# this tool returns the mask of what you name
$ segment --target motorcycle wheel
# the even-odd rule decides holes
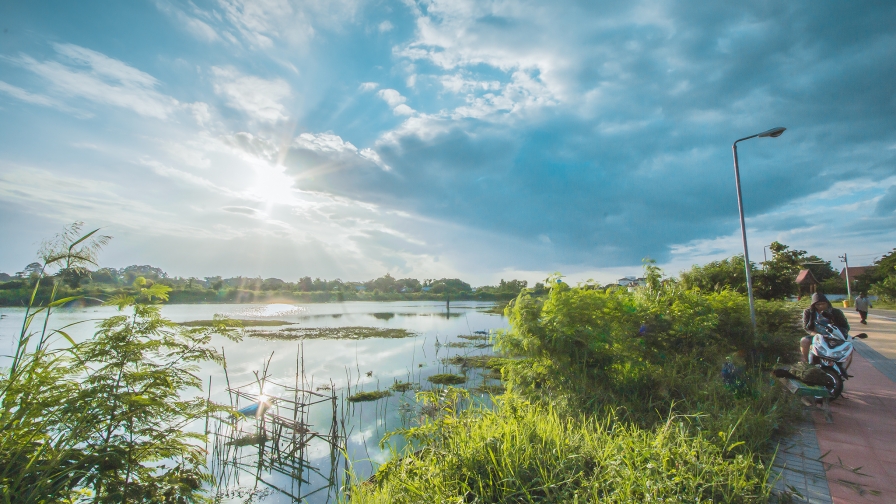
[[[830,395],[830,400],[835,400],[841,395],[843,388],[843,381],[837,372],[832,367],[822,367],[821,369],[829,376],[828,383],[823,386],[827,389]]]

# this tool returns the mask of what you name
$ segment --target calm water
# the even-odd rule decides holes
[[[242,319],[285,321],[302,328],[361,326],[383,328],[404,328],[417,334],[413,337],[400,339],[330,340],[271,341],[248,337],[237,343],[219,337],[211,343],[225,352],[229,379],[232,386],[248,385],[247,390],[258,393],[254,372],[261,373],[267,360],[270,382],[295,384],[298,356],[303,357],[307,389],[315,390],[332,381],[339,397],[338,414],[345,422],[346,445],[351,470],[364,479],[390,454],[377,446],[386,432],[407,424],[415,393],[411,391],[374,402],[350,404],[343,399],[351,393],[389,388],[395,381],[410,381],[425,389],[431,388],[425,378],[436,373],[461,372],[457,367],[444,364],[443,359],[457,355],[477,355],[490,350],[456,346],[467,341],[457,336],[505,328],[506,320],[501,316],[482,312],[491,303],[457,302],[447,312],[444,302],[354,302],[341,303],[296,305],[284,304],[252,305],[239,304],[193,305],[165,305],[162,310],[163,316],[175,322],[211,319],[216,314]],[[50,319],[50,327],[60,327],[79,322],[66,330],[76,340],[87,339],[95,330],[95,321],[118,313],[113,307],[58,309]],[[0,354],[12,354],[24,313],[21,308],[0,308]],[[210,364],[202,367],[201,377],[211,380],[211,399],[226,403],[230,401],[223,369]],[[331,459],[329,444],[312,442],[307,448],[308,463],[322,474],[330,474]],[[289,498],[244,474],[231,480],[231,487],[269,489],[263,502],[292,502]],[[315,431],[328,432],[332,417],[332,409],[329,402],[310,409],[309,423]],[[290,487],[291,481],[275,472],[264,477],[266,482],[278,487]],[[332,501],[334,491],[325,489],[307,498],[308,502]],[[321,477],[311,474],[300,493],[304,495],[323,483]],[[469,388],[484,382],[476,370],[467,372]],[[273,398],[284,392],[271,385],[263,392]],[[244,496],[224,502],[243,502]],[[0,365],[7,364],[8,358],[0,357]],[[266,330],[275,330],[279,327],[262,327]],[[339,461],[340,473],[345,461]]]

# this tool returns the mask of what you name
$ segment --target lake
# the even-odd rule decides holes
[[[375,338],[355,340],[315,339],[300,341],[273,340],[245,337],[240,343],[217,337],[211,344],[224,351],[227,361],[227,377],[219,366],[211,364],[203,365],[201,375],[211,382],[211,399],[223,403],[232,401],[226,385],[227,378],[232,387],[243,386],[254,395],[259,393],[255,372],[260,373],[267,366],[267,385],[262,392],[273,398],[291,394],[274,384],[295,384],[297,372],[304,366],[305,381],[299,388],[328,396],[331,381],[337,397],[338,432],[345,436],[343,442],[349,460],[344,460],[319,438],[311,440],[303,450],[307,466],[301,489],[292,479],[271,468],[261,468],[261,483],[248,471],[238,471],[227,480],[232,495],[222,502],[245,502],[247,493],[255,492],[265,502],[293,502],[281,491],[302,496],[319,489],[306,498],[309,503],[334,501],[335,489],[327,479],[334,473],[339,480],[347,468],[362,479],[367,478],[377,466],[390,456],[389,448],[379,449],[379,442],[386,432],[408,424],[415,415],[414,389],[372,402],[348,403],[345,397],[360,391],[386,390],[397,381],[408,382],[423,390],[434,388],[425,378],[440,373],[460,373],[466,371],[468,388],[485,383],[498,383],[481,376],[481,371],[445,364],[445,359],[456,356],[470,356],[491,353],[490,348],[459,336],[471,336],[478,331],[492,332],[508,327],[504,316],[484,312],[493,303],[477,302],[456,302],[447,310],[444,302],[357,302],[295,305],[289,304],[263,304],[163,305],[162,316],[176,322],[212,319],[216,313],[237,319],[289,322],[287,326],[250,328],[260,330],[360,327],[409,330],[416,335],[406,338]],[[56,309],[50,320],[50,327],[56,328],[80,322],[66,330],[77,342],[87,338],[95,331],[95,321],[118,313],[114,306]],[[21,326],[24,308],[0,308],[0,353],[8,355],[14,352],[16,338]],[[329,432],[333,416],[332,400],[307,408],[305,419],[311,430]],[[231,447],[228,458],[252,457],[244,449],[236,455]],[[0,366],[8,364],[8,357],[0,357]],[[479,394],[480,400],[488,402],[487,394]]]

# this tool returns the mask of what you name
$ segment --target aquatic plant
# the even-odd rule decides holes
[[[390,388],[390,390],[401,393],[408,391],[414,388],[414,384],[411,382],[406,382],[398,381],[393,384]]]
[[[246,333],[252,337],[271,340],[331,339],[339,339],[354,340],[374,338],[403,338],[415,336],[414,332],[401,328],[383,328],[356,326],[346,327],[321,327],[303,328],[293,327],[281,329],[277,331],[255,330],[250,330]]]
[[[378,390],[374,391],[364,391],[356,393],[348,397],[347,400],[350,402],[364,402],[375,401],[387,397],[391,396],[391,392],[388,390]]]
[[[457,374],[444,373],[442,374],[437,374],[427,377],[427,381],[439,385],[457,385],[465,383],[467,379],[466,376]]]

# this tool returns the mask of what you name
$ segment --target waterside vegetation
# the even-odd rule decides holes
[[[213,332],[236,339],[235,324],[221,318],[214,327],[184,328],[162,318],[157,302],[165,299],[170,288],[159,284],[149,286],[135,278],[134,295],[122,295],[106,300],[121,312],[99,323],[97,334],[84,342],[74,342],[65,329],[47,330],[51,312],[74,299],[57,297],[59,282],[54,282],[47,303],[38,307],[31,298],[10,367],[0,376],[0,502],[11,503],[87,502],[96,503],[139,502],[208,502],[203,487],[213,479],[205,468],[205,436],[187,427],[225,409],[200,397],[190,398],[190,392],[201,392],[202,382],[196,375],[199,361],[222,361],[222,357],[209,344]],[[51,268],[76,272],[95,262],[95,254],[109,238],[92,232],[82,235],[76,224],[43,246],[38,278],[33,289],[36,294]]]
[[[752,333],[747,298],[732,281],[733,261],[694,268],[680,280],[666,278],[652,262],[645,263],[645,286],[633,288],[587,284],[572,286],[555,276],[538,289],[521,288],[504,311],[511,327],[506,331],[462,337],[462,346],[494,346],[501,356],[453,356],[443,364],[489,370],[470,391],[455,387],[470,382],[466,374],[441,373],[427,378],[437,388],[415,392],[421,414],[416,425],[393,431],[382,443],[397,447],[369,481],[354,481],[342,499],[348,502],[767,502],[771,496],[769,477],[777,439],[799,415],[799,405],[768,376],[770,366],[796,358],[800,304],[780,300],[786,292],[757,301],[758,332]],[[76,224],[43,247],[15,354],[0,382],[0,502],[206,502],[213,480],[205,465],[204,435],[191,427],[216,414],[233,412],[198,395],[203,385],[196,375],[198,362],[224,360],[209,344],[213,333],[237,339],[247,321],[217,319],[179,326],[160,317],[159,303],[171,299],[172,286],[139,276],[130,285],[103,299],[122,313],[102,321],[94,338],[75,343],[63,329],[47,330],[50,312],[79,298],[65,295],[66,278],[86,272],[109,237],[81,232]],[[364,327],[318,328],[285,327],[247,331],[250,336],[273,339],[409,337],[410,331]],[[420,386],[396,381],[389,389],[364,392],[345,398],[350,402],[376,401]],[[488,408],[469,391],[493,395]],[[401,437],[404,442],[392,445],[390,437]]]
[[[101,303],[102,299],[120,295],[133,295],[136,291],[133,283],[140,277],[146,285],[161,284],[169,287],[167,302],[174,304],[209,303],[262,303],[267,302],[314,303],[354,301],[443,301],[447,300],[510,301],[529,285],[523,280],[501,280],[497,286],[482,286],[475,288],[460,279],[426,279],[422,281],[412,278],[397,279],[388,274],[372,280],[361,282],[304,277],[293,283],[276,278],[220,277],[195,278],[171,277],[162,269],[147,265],[134,265],[122,269],[102,268],[61,269],[49,276],[35,292],[35,301],[45,304],[50,294],[51,284],[55,285],[58,294],[77,297],[81,303]],[[23,306],[27,304],[37,279],[48,273],[41,269],[41,263],[34,262],[13,275],[0,273],[0,306]],[[530,290],[543,294],[544,287],[539,283]]]
[[[662,273],[649,262],[646,266],[647,286],[635,290],[566,285],[555,278],[545,299],[522,292],[507,310],[511,328],[497,336],[497,347],[511,358],[502,362],[501,373],[508,393],[496,398],[495,408],[475,407],[460,388],[418,393],[418,400],[438,411],[414,427],[396,431],[408,444],[379,469],[370,483],[357,482],[346,498],[352,502],[766,502],[770,498],[769,473],[776,446],[773,442],[799,414],[798,404],[771,381],[766,371],[773,362],[792,360],[800,334],[796,322],[799,309],[792,303],[762,300],[757,305],[759,332],[752,334],[746,297],[731,290],[709,292],[688,288],[674,280],[662,281]],[[726,383],[720,375],[726,363],[735,371]]]

